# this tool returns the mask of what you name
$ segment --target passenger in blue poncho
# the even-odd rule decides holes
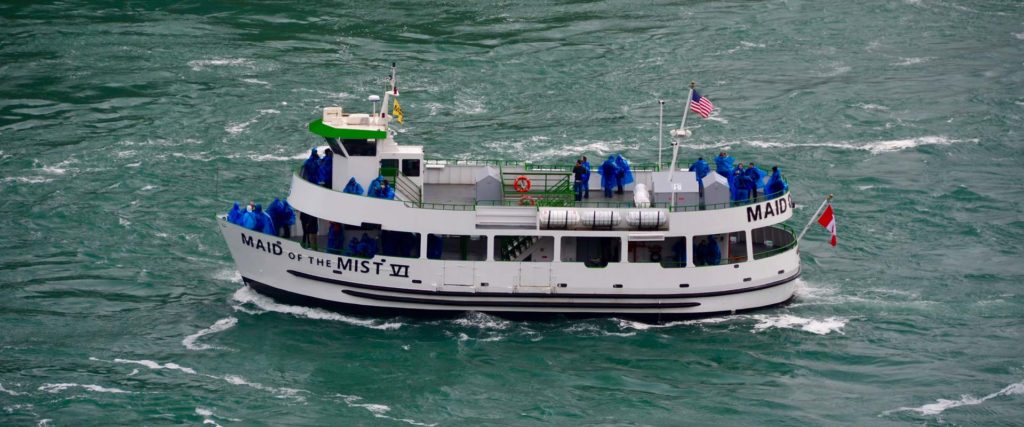
[[[780,170],[777,166],[772,166],[772,173],[768,180],[767,184],[765,186],[766,197],[770,199],[778,197],[784,194],[788,190],[788,186],[782,178]]]
[[[320,161],[318,169],[318,184],[328,188],[332,188],[332,182],[333,160],[332,151],[326,148],[324,157]]]
[[[271,235],[275,234],[274,222],[268,214],[262,210],[261,204],[256,204],[254,212],[256,220],[256,228],[253,229],[262,233]]]
[[[359,256],[368,258],[372,258],[377,254],[378,250],[378,246],[376,240],[370,237],[367,233],[363,233],[362,238],[361,238],[357,247],[358,249]]]
[[[391,200],[395,199],[395,193],[393,187],[390,186],[388,180],[383,180],[379,191],[380,193],[380,198],[383,198]]]
[[[617,172],[618,168],[616,165],[614,156],[610,156],[607,160],[603,162],[598,172],[601,176],[601,184],[606,198],[612,198],[612,190],[617,182]]]
[[[268,206],[266,212],[273,221],[276,235],[287,238],[291,238],[291,227],[295,222],[295,218],[294,211],[288,203],[277,198]]]
[[[748,167],[745,172],[747,175],[753,181],[754,185],[751,189],[751,199],[756,199],[759,192],[763,192],[765,185],[764,178],[769,175],[764,170],[757,168],[754,162],[750,162]]]
[[[347,246],[343,254],[347,256],[357,256],[359,253],[359,241],[356,237],[352,237]]]
[[[234,224],[239,224],[243,213],[242,212],[239,207],[238,202],[234,202],[233,206],[227,215],[226,219],[229,223]]]
[[[744,174],[742,168],[736,168],[734,171],[734,176],[730,183],[730,189],[733,196],[733,201],[737,204],[742,204],[747,202],[750,196],[750,186],[753,185],[752,182],[748,176]]]
[[[708,163],[702,158],[704,157],[699,157],[695,162],[690,165],[689,170],[695,172],[696,178],[699,182],[710,173],[710,167]]]
[[[310,157],[305,160],[302,166],[302,177],[307,181],[314,183],[319,183],[320,175],[320,158],[315,148],[313,148],[310,153]]]
[[[257,218],[254,212],[255,207],[251,202],[247,207],[245,211],[242,212],[238,225],[251,230],[257,230]]]
[[[355,177],[351,177],[346,185],[343,190],[344,193],[359,195],[363,195],[364,191],[363,187],[356,181]]]
[[[728,179],[732,178],[733,172],[733,167],[734,159],[730,156],[728,156],[726,152],[722,151],[714,160],[716,167],[716,172],[722,176]]]
[[[615,157],[615,162],[617,169],[616,174],[617,182],[616,182],[618,194],[624,194],[624,186],[634,182],[634,177],[631,170],[629,162],[618,153]]]
[[[318,250],[318,241],[317,237],[318,231],[318,218],[301,211],[300,216],[300,221],[303,231],[303,235],[301,243],[304,247],[310,247],[314,250]]]
[[[721,262],[721,252],[719,246],[717,242],[713,237],[714,236],[709,236],[707,246],[706,257],[705,262],[706,260],[707,265],[719,265]]]
[[[592,170],[591,165],[588,160],[586,156],[582,156],[582,165],[586,171],[583,177],[583,199],[589,199],[589,182]]]
[[[383,176],[379,176],[372,181],[371,182],[367,190],[367,196],[371,197],[375,197],[380,198],[380,190],[382,183],[384,180]]]
[[[341,253],[344,245],[344,235],[341,224],[333,222],[329,223],[327,246],[327,251],[331,253]]]

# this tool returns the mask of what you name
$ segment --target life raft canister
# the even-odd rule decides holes
[[[515,179],[513,185],[516,192],[524,193],[529,191],[532,186],[532,182],[524,175],[521,175]]]

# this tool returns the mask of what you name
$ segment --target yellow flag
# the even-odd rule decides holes
[[[404,119],[402,111],[398,101],[395,98],[394,103],[394,105],[392,113],[392,116],[396,119],[398,123],[403,124]]]

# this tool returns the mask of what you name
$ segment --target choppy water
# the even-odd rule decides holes
[[[1024,98],[1024,3],[1013,1],[920,0],[899,2],[791,1],[747,2],[469,2],[277,2],[273,3],[3,2],[0,8],[0,229],[0,425],[172,424],[487,425],[612,425],[1015,424],[1024,419],[1024,295],[1021,144]],[[439,156],[569,160],[575,155],[625,151],[634,162],[656,160],[657,98],[666,98],[670,123],[677,120],[686,83],[694,79],[720,110],[711,120],[697,121],[695,147],[680,151],[686,161],[727,147],[740,160],[783,165],[804,221],[824,194],[835,193],[841,246],[833,250],[815,229],[801,248],[806,270],[793,305],[742,316],[651,326],[614,319],[517,324],[478,314],[449,322],[359,318],[274,303],[242,286],[213,220],[232,201],[284,196],[290,169],[316,140],[303,130],[325,105],[365,106],[392,61],[398,61],[406,121],[400,137]]]

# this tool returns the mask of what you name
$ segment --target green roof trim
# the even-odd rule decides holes
[[[324,137],[344,139],[387,139],[387,132],[382,130],[381,131],[357,129],[341,129],[332,127],[324,124],[321,119],[317,119],[309,124],[308,128],[313,133]]]

